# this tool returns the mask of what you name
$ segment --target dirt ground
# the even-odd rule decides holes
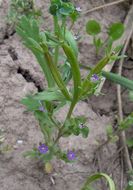
[[[80,102],[75,109],[75,115],[83,114],[87,115],[90,133],[87,139],[83,139],[80,137],[71,137],[68,139],[61,139],[60,143],[63,149],[67,150],[74,147],[78,158],[77,162],[73,164],[67,164],[61,161],[53,160],[54,169],[53,173],[48,175],[43,171],[41,163],[33,160],[24,158],[22,154],[27,150],[30,150],[34,145],[38,145],[42,139],[42,135],[39,130],[38,124],[35,120],[33,115],[29,113],[25,113],[25,107],[20,104],[20,100],[27,94],[41,90],[45,87],[45,82],[41,70],[34,57],[22,44],[20,38],[7,27],[6,20],[9,4],[9,0],[3,0],[0,6],[0,129],[4,130],[5,138],[5,144],[10,145],[11,150],[4,154],[0,154],[0,190],[67,190],[68,188],[71,190],[80,190],[86,177],[97,172],[105,172],[111,176],[114,180],[118,189],[120,189],[121,179],[121,174],[124,173],[123,185],[125,185],[127,181],[126,174],[121,166],[121,159],[117,153],[118,149],[118,144],[108,144],[100,151],[95,154],[96,149],[107,139],[106,132],[107,125],[115,125],[117,113],[116,85],[106,82],[102,91],[106,95],[102,96],[94,97],[84,102]],[[117,5],[84,15],[80,18],[77,24],[74,28],[75,33],[81,32],[79,33],[84,36],[79,45],[80,49],[80,61],[89,66],[95,64],[96,58],[92,44],[92,40],[85,34],[85,23],[91,18],[99,20],[103,26],[103,37],[105,34],[108,24],[119,21],[123,21],[128,11],[128,3],[124,3]],[[48,13],[48,7],[49,1],[45,0],[36,0],[37,6],[41,8],[43,13],[44,23],[43,28],[47,27],[51,28],[51,18]],[[83,12],[96,6],[113,1],[95,0],[75,0],[76,5],[81,7]],[[124,114],[127,115],[133,110],[133,104],[127,99],[128,93],[124,89],[122,92]],[[123,71],[123,75],[133,80],[133,68],[129,67],[129,68],[124,67]],[[129,57],[126,61],[124,65],[133,66],[133,59]],[[105,190],[107,189],[102,180],[98,184],[98,188]],[[59,117],[63,117],[66,113],[65,109],[63,109]],[[18,144],[18,140],[22,140],[22,144]],[[55,184],[52,183],[51,178],[54,178]],[[113,69],[117,71],[117,64]]]

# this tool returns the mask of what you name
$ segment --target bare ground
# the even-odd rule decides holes
[[[6,24],[5,17],[7,13],[8,1],[3,0],[2,5],[0,7],[0,87],[0,129],[4,130],[5,138],[5,144],[10,145],[11,149],[8,153],[2,154],[0,156],[0,190],[8,190],[6,189],[14,190],[65,190],[69,189],[74,190],[79,190],[87,176],[98,171],[107,172],[115,181],[118,188],[120,190],[121,176],[123,169],[121,166],[119,155],[117,154],[118,148],[117,144],[110,144],[106,146],[96,154],[95,153],[96,148],[107,139],[106,134],[106,127],[111,124],[114,125],[117,112],[116,90],[116,86],[111,84],[110,82],[106,82],[103,90],[104,96],[93,97],[86,102],[80,102],[75,109],[75,115],[84,114],[87,116],[90,129],[89,137],[85,140],[80,137],[71,137],[68,139],[61,139],[60,145],[66,150],[74,147],[78,158],[77,162],[73,164],[66,164],[61,161],[53,160],[54,171],[51,175],[47,175],[43,170],[41,163],[28,159],[23,158],[23,152],[31,149],[33,145],[37,145],[42,139],[42,135],[39,130],[39,127],[32,114],[24,112],[25,108],[20,103],[21,98],[30,93],[35,92],[45,87],[45,82],[41,70],[37,64],[35,59],[31,53],[23,46],[18,36],[10,31]],[[128,10],[127,4],[122,4],[122,5],[110,7],[106,9],[83,16],[78,22],[74,29],[75,32],[85,33],[85,24],[89,18],[93,18],[98,19],[103,25],[104,36],[109,23],[117,21],[123,21]],[[81,51],[80,60],[85,64],[94,65],[96,60],[93,46],[90,38],[85,35],[80,43],[80,53]],[[38,7],[42,8],[44,15],[44,27],[51,27],[51,18],[47,13],[48,5],[48,1],[38,0],[36,2]],[[80,5],[83,11],[102,4],[105,1],[83,1],[75,1],[78,6]],[[123,91],[124,112],[126,116],[133,110],[133,105],[129,102],[127,102],[127,92]],[[124,75],[132,79],[132,70],[124,69]],[[103,189],[107,189],[101,180],[97,185]],[[64,108],[60,115],[61,119],[66,113]],[[124,179],[123,184],[126,184],[126,175],[124,172]],[[126,61],[131,65],[133,64],[132,59]],[[18,140],[22,140],[23,144],[17,144]],[[52,184],[51,177],[53,177],[55,184]]]

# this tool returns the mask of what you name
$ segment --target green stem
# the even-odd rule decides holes
[[[99,50],[98,46],[97,45],[97,40],[95,34],[93,38],[93,43],[96,49],[96,56],[98,56]]]
[[[73,110],[75,106],[78,101],[79,96],[80,92],[81,82],[81,78],[79,64],[76,57],[73,52],[71,48],[66,44],[62,44],[62,47],[67,57],[69,62],[71,65],[72,72],[73,76],[74,86],[74,90],[73,99],[67,115],[64,123],[62,127],[60,129],[57,137],[55,141],[55,143],[57,143],[62,135],[63,135],[62,133],[63,127],[64,129],[64,125],[66,121],[66,120],[70,118],[72,114]]]
[[[50,71],[47,65],[47,61],[43,55],[39,54],[37,54],[37,53],[33,51],[34,55],[35,55],[37,60],[38,60],[39,63],[46,78],[48,85],[48,87],[51,87],[49,88],[54,87],[55,82],[54,81]]]
[[[52,122],[57,128],[58,129],[60,129],[60,127],[55,121],[52,116],[53,115],[49,115],[50,118]]]
[[[73,79],[74,85],[74,90],[73,99],[73,103],[71,104],[75,105],[78,100],[81,88],[81,78],[79,64],[75,55],[74,54],[73,50],[66,44],[64,44],[66,43],[62,44],[62,47],[66,55],[71,66]]]
[[[62,26],[61,26],[63,33],[63,39],[65,39],[66,26],[66,17],[63,17],[62,20]]]
[[[71,98],[69,93],[60,75],[60,73],[59,73],[57,68],[53,62],[52,58],[49,52],[44,52],[44,55],[47,61],[47,63],[52,74],[55,81],[65,97],[66,97],[67,100],[71,101]]]
[[[60,30],[58,22],[58,20],[57,16],[55,16],[53,17],[54,21],[54,30],[55,36],[57,36],[58,40],[60,35]],[[59,46],[58,44],[55,48],[54,57],[54,62],[57,67],[58,62],[59,50]]]
[[[59,47],[58,44],[55,48],[54,57],[54,62],[57,67],[58,62],[59,52]]]
[[[54,21],[54,31],[56,36],[58,36],[59,29],[58,26],[59,28],[58,23],[58,18],[55,16],[53,17]]]
[[[76,102],[72,102],[67,115],[63,125],[59,130],[59,132],[57,138],[56,138],[54,143],[57,144],[59,140],[63,135],[63,133],[62,133],[66,120],[70,119],[74,108],[76,104]]]

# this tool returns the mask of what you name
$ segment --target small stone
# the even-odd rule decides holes
[[[17,144],[21,145],[22,143],[23,145],[23,140],[17,140]]]

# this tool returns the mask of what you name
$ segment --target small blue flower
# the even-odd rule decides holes
[[[68,159],[70,160],[74,160],[76,157],[75,153],[72,151],[68,151],[67,156]]]
[[[100,79],[99,78],[97,74],[93,74],[90,79],[92,82],[96,82]]]
[[[49,147],[44,144],[41,144],[38,148],[39,152],[42,154],[46,154],[47,153],[49,149],[47,148]]]

